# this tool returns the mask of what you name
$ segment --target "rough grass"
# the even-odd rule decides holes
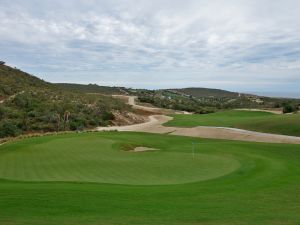
[[[9,174],[10,179],[27,181],[16,181],[0,180],[0,225],[27,225],[69,225],[152,224],[163,224],[170,225],[181,224],[247,225],[300,224],[300,145],[253,143],[219,140],[214,140],[162,135],[131,133],[105,132],[106,133],[72,134],[57,136],[34,138],[0,146],[0,175]],[[183,167],[193,168],[191,177],[198,179],[202,169],[206,170],[204,174],[215,173],[211,168],[222,167],[210,157],[217,157],[231,164],[238,162],[233,171],[213,178],[190,182],[184,184],[152,185],[146,182],[158,182],[158,177],[147,177],[158,175],[157,170],[150,170],[153,165],[164,174],[160,179],[161,184],[169,179],[177,179],[180,184],[186,175]],[[137,153],[126,152],[121,148],[123,144],[135,146],[146,146],[160,149],[160,151]],[[116,184],[125,180],[132,182],[131,176],[137,179],[130,185]],[[192,147],[195,142],[195,164],[192,160]],[[105,183],[100,179],[111,179],[111,184]],[[177,162],[178,169],[167,161]],[[86,177],[98,183],[85,182]],[[61,181],[45,182],[59,177]],[[77,182],[67,182],[71,178]]]
[[[244,129],[249,130],[269,133],[282,134],[296,136],[300,136],[300,114],[284,115],[277,115],[267,112],[243,111],[224,111],[210,114],[198,115],[172,115],[174,119],[164,124],[165,126],[184,127],[207,126],[228,127]]]

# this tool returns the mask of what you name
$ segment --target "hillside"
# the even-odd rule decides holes
[[[81,84],[62,83],[56,83],[55,85],[58,87],[63,88],[63,89],[75,92],[94,93],[106,94],[107,95],[120,94],[124,94],[124,88],[120,87],[98,86],[100,85],[94,84],[87,84],[89,85]]]
[[[0,65],[0,99],[4,99],[9,96],[11,96],[17,93],[24,91],[44,89],[50,89],[55,87],[53,85],[38,78],[22,71],[18,69],[3,65]]]
[[[159,107],[193,112],[201,114],[209,113],[225,109],[248,108],[252,108],[256,109],[263,108],[281,108],[287,106],[294,110],[300,103],[300,99],[290,99],[276,98],[262,97],[253,95],[241,94],[226,91],[215,89],[191,88],[185,89],[171,89],[157,90],[135,89],[128,89],[127,92],[131,95],[136,95],[141,103],[149,103],[155,106]]]
[[[106,95],[131,95],[138,96],[139,103],[149,103],[157,107],[178,110],[188,111],[202,114],[214,112],[223,109],[248,108],[282,108],[287,106],[292,112],[300,103],[300,99],[277,98],[273,98],[229,91],[219,89],[203,88],[191,87],[193,88],[169,89],[152,90],[146,89],[140,89],[120,87],[114,87],[100,86],[96,84],[80,84],[60,83],[55,85],[66,90],[74,92],[90,93],[97,94],[95,93]]]
[[[28,133],[60,131],[89,129],[99,126],[105,126],[111,124],[115,118],[115,114],[122,114],[126,117],[127,113],[132,109],[120,100],[115,99],[111,97],[100,95],[89,95],[82,92],[73,92],[65,88],[44,81],[36,77],[17,69],[4,65],[0,65],[0,138],[11,136],[15,136]]]
[[[111,95],[114,94],[125,94],[129,92],[134,93],[138,93],[142,91],[151,91],[146,89],[136,89],[132,88],[118,87],[100,86],[96,84],[83,84],[63,83],[56,83],[55,85],[64,89],[73,91],[77,91],[87,93],[98,93]],[[199,98],[215,98],[230,97],[235,98],[240,96],[240,94],[235,92],[226,91],[226,90],[206,88],[198,88],[192,88],[172,89],[152,90],[157,93],[162,92],[169,92],[179,96],[183,95],[187,96],[191,96]],[[245,96],[246,94],[241,94]]]
[[[206,98],[210,97],[214,98],[219,97],[231,97],[236,98],[234,97],[239,97],[239,93],[235,92],[226,91],[226,90],[217,89],[203,88],[199,88],[194,87],[190,88],[174,89],[167,89],[175,93],[193,96],[199,98]]]

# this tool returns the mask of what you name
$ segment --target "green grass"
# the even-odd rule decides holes
[[[255,131],[270,133],[289,135],[296,136],[300,136],[300,114],[284,115],[277,115],[270,113],[266,112],[244,111],[224,111],[210,114],[196,115],[172,115],[174,119],[164,124],[165,126],[184,127],[207,126],[228,127],[237,128]]]
[[[203,139],[163,135],[134,133],[103,132],[105,133],[94,133],[72,134],[28,139],[0,146],[0,198],[0,225],[88,225],[163,224],[167,225],[184,224],[193,225],[197,224],[230,225],[278,225],[299,224],[300,218],[300,145],[256,143]],[[161,149],[157,151],[136,153],[123,151],[129,146],[145,146]],[[193,159],[192,151],[193,141],[195,145],[195,158]]]
[[[240,166],[239,162],[233,158],[208,154],[199,154],[194,158],[191,157],[191,152],[183,151],[179,148],[166,149],[163,145],[161,150],[152,152],[133,152],[120,150],[120,145],[114,141],[109,139],[99,138],[91,135],[87,136],[65,137],[53,139],[53,137],[43,138],[42,143],[34,143],[30,140],[12,144],[6,147],[6,149],[1,151],[0,164],[0,178],[12,180],[25,181],[67,181],[90,182],[145,185],[186,183],[209,179],[224,175],[233,171]],[[59,146],[57,149],[53,146]]]

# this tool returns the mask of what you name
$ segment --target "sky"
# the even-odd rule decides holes
[[[143,88],[208,87],[247,92],[282,93],[300,93],[300,0],[150,0],[13,0],[0,0],[0,60],[51,82],[92,83],[103,85]]]

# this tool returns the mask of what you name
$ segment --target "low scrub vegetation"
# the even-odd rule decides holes
[[[203,89],[206,91],[204,92],[201,87],[198,94],[196,89],[192,89],[193,91],[186,92],[188,89],[160,90],[127,90],[130,94],[138,96],[140,102],[149,103],[155,106],[159,107],[185,111],[194,112],[197,114],[205,114],[215,112],[221,110],[227,109],[246,108],[280,108],[285,107],[287,111],[295,111],[300,103],[300,100],[294,99],[284,99],[276,98],[260,97],[253,95],[241,94],[235,93],[212,89]],[[204,95],[201,97],[202,93]]]
[[[43,81],[35,77],[16,69],[2,65],[0,67],[0,81],[1,79],[0,92],[1,99],[0,108],[0,138],[11,136],[17,136],[21,134],[33,132],[47,132],[56,131],[79,130],[101,126],[109,125],[114,118],[113,111],[126,111],[131,109],[121,101],[113,98],[101,95],[90,95],[79,92],[72,92]]]

